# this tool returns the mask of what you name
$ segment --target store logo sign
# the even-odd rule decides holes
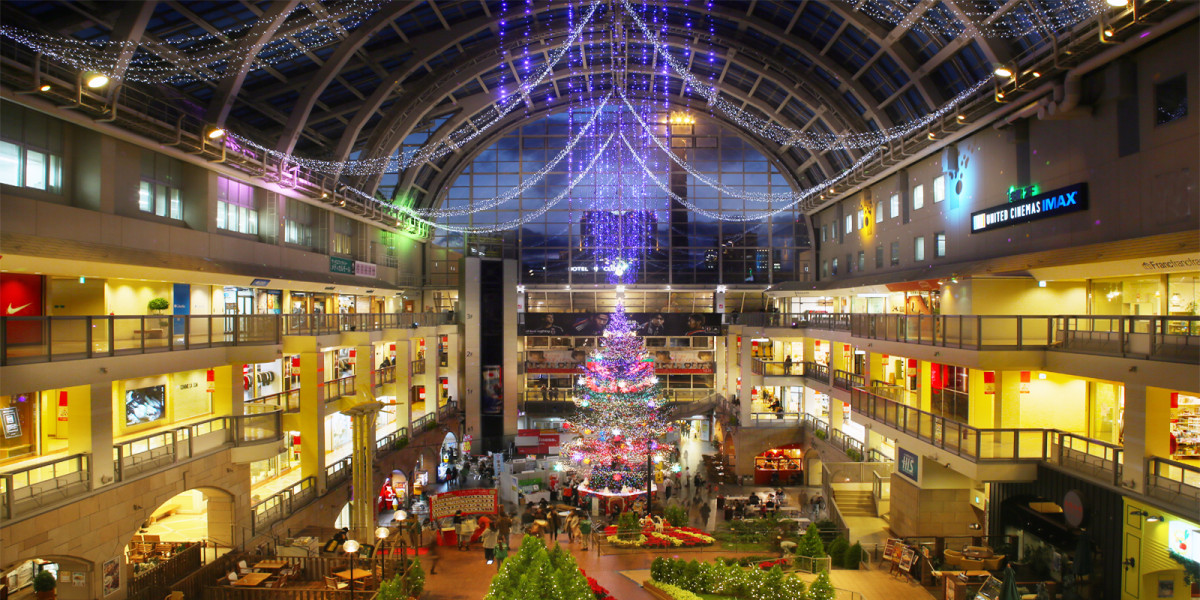
[[[983,232],[1031,221],[1087,209],[1087,183],[1081,183],[1029,197],[1010,201],[1010,203],[971,213],[971,233]]]
[[[331,256],[330,259],[330,271],[334,273],[338,273],[351,275],[355,275],[355,261],[343,258]]]
[[[897,448],[897,471],[901,474],[909,478],[914,482],[918,482],[919,456],[902,448]]]

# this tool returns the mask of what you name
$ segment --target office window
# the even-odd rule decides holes
[[[900,243],[897,241],[891,243],[891,253],[890,264],[893,266],[900,264]]]
[[[291,244],[313,247],[313,227],[317,212],[314,207],[294,199],[288,199],[284,219],[284,242]]]
[[[852,255],[848,252],[845,257],[846,265],[846,273],[849,274],[854,272],[854,264],[852,260]]]
[[[823,261],[822,264],[822,277],[828,277],[829,273],[829,266],[828,261]]]
[[[1155,121],[1156,125],[1166,124],[1181,119],[1187,115],[1187,98],[1186,75],[1180,75],[1155,85]]]
[[[836,221],[830,224],[830,235],[831,241],[836,241],[838,237],[838,225]]]
[[[247,184],[231,179],[223,177],[218,178],[217,228],[246,234],[257,235],[258,231],[258,211],[254,188]]]
[[[925,238],[922,236],[917,236],[914,241],[914,257],[915,261],[923,261],[925,258]]]
[[[845,233],[848,234],[852,233],[854,229],[854,215],[846,215],[845,220]]]
[[[859,208],[856,212],[856,217],[858,228],[860,230],[866,227],[867,223],[863,209]]]
[[[935,233],[935,257],[940,258],[946,256],[946,235],[944,232]]]
[[[838,259],[833,257],[832,262],[831,271],[832,275],[836,276],[838,273]]]
[[[144,149],[142,155],[138,205],[141,211],[172,219],[183,219],[180,191],[182,182],[182,163],[175,159]]]
[[[884,265],[884,248],[882,244],[876,246],[875,257],[876,268],[882,268]]]
[[[822,242],[828,241],[827,240],[827,226],[822,226],[821,229],[821,236],[820,238]]]
[[[899,193],[893,193],[890,198],[890,218],[895,218],[899,217],[900,211],[900,197]]]
[[[0,113],[0,183],[8,185],[42,190],[57,194],[62,193],[62,131],[61,122],[25,108],[6,103]]]
[[[875,223],[881,223],[883,219],[884,212],[883,207],[883,200],[878,200],[875,205]]]
[[[860,272],[865,270],[865,251],[859,251],[857,257],[857,267]]]
[[[914,210],[922,208],[924,204],[924,189],[923,185],[916,185],[912,191],[912,205]]]
[[[346,255],[352,254],[353,250],[352,244],[353,240],[354,222],[350,219],[340,215],[335,215],[334,220],[331,253]]]
[[[939,203],[945,200],[945,175],[939,175],[933,179],[933,203]]]

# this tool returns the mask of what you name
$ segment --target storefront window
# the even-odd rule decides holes
[[[35,432],[37,395],[32,393],[0,397],[0,423],[3,427],[0,431],[0,461],[34,454],[37,450]]]
[[[1200,397],[1173,392],[1171,406],[1171,450],[1174,459],[1200,459]]]
[[[969,368],[933,363],[931,371],[931,412],[944,417],[964,423],[968,423],[969,409]]]
[[[1160,304],[1163,297],[1161,288],[1162,282],[1160,276],[1147,277],[1100,279],[1091,281],[1090,296],[1092,313],[1098,315],[1162,315]]]
[[[350,449],[352,433],[352,420],[349,416],[338,413],[327,416],[325,432],[327,437],[326,444],[327,452],[347,451]]]
[[[1089,393],[1091,406],[1090,415],[1091,420],[1089,436],[1099,440],[1119,445],[1123,444],[1123,385],[1103,382],[1089,382]]]

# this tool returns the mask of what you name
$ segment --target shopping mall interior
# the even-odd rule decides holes
[[[11,1],[0,6],[0,597],[123,600],[581,599],[1183,599],[1200,597],[1200,125],[1190,106],[1200,95],[1200,4],[1191,0],[480,0]]]

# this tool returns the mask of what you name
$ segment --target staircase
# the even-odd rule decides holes
[[[839,490],[834,490],[834,501],[843,517],[876,517],[874,502],[870,490]]]

